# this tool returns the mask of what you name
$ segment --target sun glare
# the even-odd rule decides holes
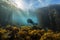
[[[22,0],[13,0],[13,2],[16,6],[16,7],[21,9],[25,9],[24,5],[24,1]]]

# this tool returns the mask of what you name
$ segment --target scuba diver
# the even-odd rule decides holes
[[[33,20],[32,19],[28,19],[27,22],[33,25],[37,25],[37,23],[33,22]]]
[[[32,19],[28,19],[27,22],[28,24],[32,24],[33,25],[32,28],[35,29],[39,29],[38,25],[37,27],[38,23],[35,23]]]

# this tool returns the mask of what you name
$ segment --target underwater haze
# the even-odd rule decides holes
[[[29,19],[30,19],[35,23],[39,23],[40,21],[40,17],[37,16],[41,16],[37,13],[35,12],[40,8],[46,7],[50,5],[60,4],[60,0],[0,0],[0,24],[4,25],[7,24],[20,25],[29,25],[27,21]]]

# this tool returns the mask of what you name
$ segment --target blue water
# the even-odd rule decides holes
[[[24,12],[24,13],[23,12],[20,13],[20,12],[18,13],[18,12],[16,12],[12,14],[12,22],[13,22],[13,24],[19,24],[19,25],[31,25],[27,21],[28,19],[31,19],[34,23],[38,23],[38,19],[36,13],[31,13],[31,11],[29,12],[29,15],[27,16],[27,13]],[[25,13],[25,14],[24,14]]]

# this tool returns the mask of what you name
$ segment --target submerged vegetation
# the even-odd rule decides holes
[[[7,28],[0,27],[0,40],[60,40],[60,32],[56,31],[55,33],[54,31],[49,29],[46,31],[43,29],[35,29],[29,26],[24,26],[20,27],[12,26],[8,25],[8,26],[5,27]]]

